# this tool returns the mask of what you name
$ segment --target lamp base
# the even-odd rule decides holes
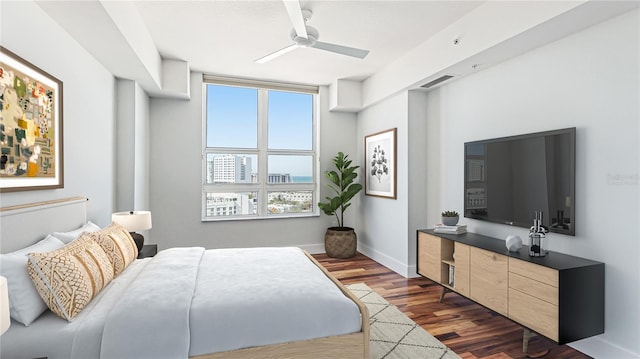
[[[130,234],[132,237],[135,243],[139,253],[142,249],[144,244],[144,239],[143,235],[140,234],[135,232],[130,232]]]

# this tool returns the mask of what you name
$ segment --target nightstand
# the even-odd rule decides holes
[[[150,244],[148,245],[144,245],[137,258],[139,259],[156,256],[157,252],[157,244]]]

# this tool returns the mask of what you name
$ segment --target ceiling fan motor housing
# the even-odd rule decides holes
[[[306,25],[306,29],[308,37],[306,38],[297,35],[295,29],[292,29],[290,34],[291,38],[298,46],[305,47],[309,47],[313,46],[318,39],[319,35],[318,31],[314,28],[310,26]]]

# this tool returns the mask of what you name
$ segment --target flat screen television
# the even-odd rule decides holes
[[[464,217],[526,228],[532,227],[536,211],[543,213],[543,225],[553,232],[575,236],[575,127],[544,132],[469,142],[464,144],[465,156]]]

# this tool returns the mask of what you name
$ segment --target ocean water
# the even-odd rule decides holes
[[[312,183],[313,177],[311,176],[292,176],[292,182],[295,183]]]

